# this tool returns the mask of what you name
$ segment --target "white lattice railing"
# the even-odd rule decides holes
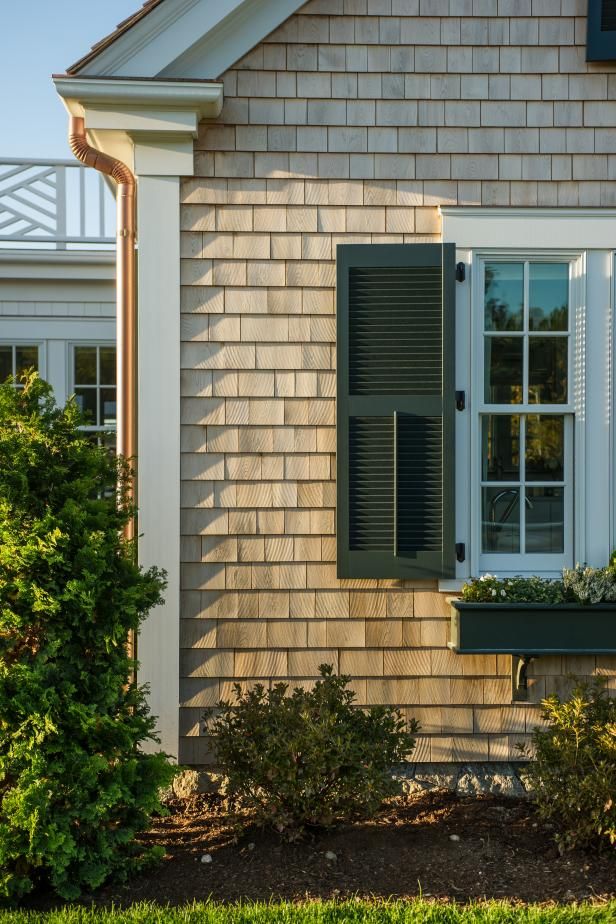
[[[51,161],[0,158],[0,248],[66,249],[109,249],[115,242],[115,209],[113,196],[100,174],[72,160]]]

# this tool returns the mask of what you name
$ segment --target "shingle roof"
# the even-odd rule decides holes
[[[141,8],[133,14],[118,24],[115,30],[95,44],[88,53],[73,64],[67,68],[67,74],[72,75],[77,73],[117,39],[143,18],[156,7],[160,5],[165,0],[146,0]]]

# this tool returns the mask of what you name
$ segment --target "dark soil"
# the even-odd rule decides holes
[[[390,804],[375,820],[310,835],[298,844],[284,843],[275,833],[247,828],[238,837],[219,797],[203,796],[171,806],[171,816],[157,820],[146,842],[165,846],[166,857],[161,865],[135,878],[126,886],[108,887],[88,899],[108,906],[145,900],[174,905],[209,898],[218,901],[286,899],[343,898],[351,896],[408,898],[422,895],[436,900],[507,899],[525,902],[603,901],[616,896],[616,850],[608,848],[602,855],[573,852],[560,856],[553,840],[554,830],[540,822],[531,803],[490,797],[461,799],[447,792],[432,792]],[[210,854],[212,862],[202,863],[203,855]],[[334,852],[336,859],[327,859],[326,852]]]

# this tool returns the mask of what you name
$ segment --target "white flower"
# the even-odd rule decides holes
[[[504,589],[501,589],[500,593],[501,597],[505,597],[506,595],[506,593]]]
[[[496,589],[493,588],[491,592],[491,594],[494,598],[497,594],[497,593]]]

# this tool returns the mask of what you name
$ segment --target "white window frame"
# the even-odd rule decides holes
[[[604,565],[615,542],[614,482],[615,436],[613,423],[614,387],[611,364],[614,329],[614,248],[605,244],[616,240],[616,210],[550,209],[493,209],[442,206],[443,241],[457,244],[457,260],[466,263],[466,281],[456,284],[456,389],[466,391],[466,411],[456,413],[456,541],[465,543],[465,561],[457,564],[455,581],[440,581],[440,590],[457,590],[467,577],[480,574],[480,530],[478,446],[476,435],[484,383],[477,383],[477,350],[484,347],[477,337],[476,289],[479,285],[478,261],[487,257],[523,255],[527,259],[572,259],[576,264],[576,321],[572,333],[577,349],[570,394],[575,421],[574,448],[574,514],[573,559],[597,566]],[[529,572],[554,576],[553,571],[532,567]],[[501,568],[499,574],[524,573],[519,567],[511,571]]]
[[[576,490],[574,473],[578,473],[583,465],[583,419],[580,424],[580,408],[576,406],[576,398],[580,393],[580,367],[576,359],[578,343],[583,343],[585,318],[582,309],[582,299],[584,276],[584,253],[564,251],[523,251],[481,250],[473,253],[473,270],[476,282],[471,291],[472,306],[470,347],[471,367],[471,390],[474,397],[471,424],[470,466],[476,477],[471,477],[471,546],[473,573],[528,574],[559,574],[563,567],[572,567],[575,553],[575,523],[574,506]],[[566,263],[570,266],[568,352],[568,403],[538,406],[533,404],[489,405],[484,400],[484,273],[485,263],[490,262],[529,262],[534,264],[543,262]],[[481,550],[481,416],[496,413],[528,415],[539,414],[557,414],[565,417],[565,494],[564,517],[565,546],[562,554],[525,554],[486,553]]]
[[[97,339],[98,340],[71,340],[67,345],[67,351],[68,371],[67,380],[69,384],[69,395],[75,395],[75,389],[82,386],[75,385],[75,348],[85,347],[100,348],[112,348],[117,349],[116,340],[109,341]],[[84,424],[81,429],[89,433],[117,433],[117,395],[118,389],[116,381],[116,422],[112,425]],[[95,386],[97,397],[97,416],[98,412],[99,393],[102,386],[99,381],[100,363],[99,353],[97,351],[97,382]]]
[[[18,337],[4,337],[0,338],[0,346],[10,346],[14,348],[24,346],[36,346],[38,349],[38,373],[41,378],[46,379],[46,344],[44,340],[30,338],[17,336]]]

